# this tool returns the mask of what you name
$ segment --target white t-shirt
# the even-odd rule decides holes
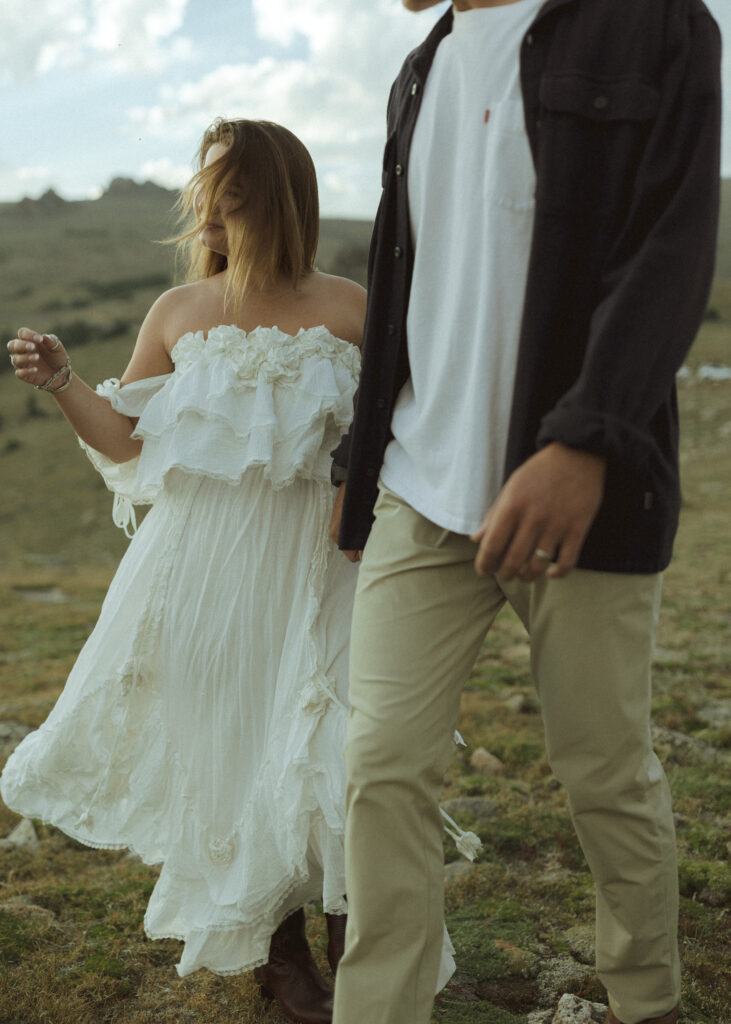
[[[520,0],[503,6],[455,11],[453,30],[438,46],[427,81],[414,133],[408,167],[408,189],[415,262],[407,319],[408,347],[411,375],[396,400],[392,421],[393,439],[387,447],[381,474],[384,483],[430,521],[464,535],[476,531],[499,492],[502,481],[534,211],[535,172],[526,133],[519,77],[519,47],[543,0]]]

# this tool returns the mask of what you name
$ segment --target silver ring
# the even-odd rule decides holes
[[[541,548],[536,548],[534,551],[534,557],[547,562],[553,562],[553,556]]]
[[[60,345],[60,339],[54,334],[50,334],[46,336],[55,339],[55,344],[48,350],[51,352],[56,351]]]

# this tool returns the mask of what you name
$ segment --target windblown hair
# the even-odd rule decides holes
[[[196,159],[198,169],[182,192],[178,203],[181,215],[190,226],[176,238],[188,280],[201,280],[228,268],[227,294],[231,296],[236,313],[248,289],[265,289],[284,275],[296,287],[302,275],[313,269],[319,239],[319,204],[315,168],[307,149],[292,132],[273,122],[218,118],[204,133]],[[241,194],[241,204],[224,218],[229,256],[215,253],[203,246],[198,236],[225,193],[233,188]],[[203,165],[209,150],[216,142],[225,145],[228,151],[207,167]]]

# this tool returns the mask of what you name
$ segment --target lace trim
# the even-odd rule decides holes
[[[356,378],[360,364],[360,353],[357,347],[334,336],[324,325],[300,330],[296,335],[285,334],[276,327],[258,327],[248,333],[235,325],[219,325],[210,329],[206,338],[202,331],[188,332],[181,337],[172,349],[171,357],[178,371],[185,372],[197,358],[225,354],[234,365],[240,377],[259,377],[270,382],[297,375],[304,359],[317,355],[323,355],[347,368]]]

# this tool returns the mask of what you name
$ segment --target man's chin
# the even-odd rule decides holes
[[[418,12],[434,6],[443,0],[402,0],[403,6],[408,10]]]

